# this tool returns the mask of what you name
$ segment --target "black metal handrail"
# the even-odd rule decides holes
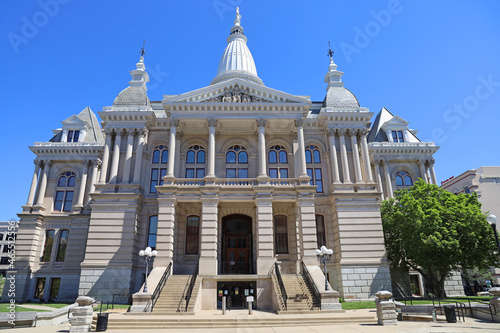
[[[172,263],[171,261],[162,276],[151,298],[151,299],[146,306],[143,312],[150,312],[152,311],[167,280],[170,275],[171,271]],[[147,275],[146,278],[147,280]]]
[[[275,272],[280,289],[282,298],[284,303],[285,310],[287,310],[287,295],[281,275],[279,267],[277,263],[275,261]]]
[[[317,298],[315,299],[320,299],[321,297],[321,295],[308,270],[304,262],[301,262],[302,267],[304,276],[305,276],[307,282],[312,289],[315,297]]]
[[[186,293],[185,300],[186,301],[185,312],[187,312],[193,289],[195,285],[199,270],[199,261],[196,265],[193,273],[191,279],[188,289]]]

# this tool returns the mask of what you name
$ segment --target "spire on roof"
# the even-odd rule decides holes
[[[125,108],[134,108],[138,106],[141,108],[143,107],[150,108],[150,102],[146,92],[147,88],[146,83],[149,82],[149,76],[146,70],[144,62],[144,55],[145,53],[144,48],[141,51],[141,56],[139,61],[136,65],[136,69],[129,72],[133,78],[129,82],[129,86],[120,92],[113,102],[113,107]]]
[[[263,85],[262,80],[258,77],[254,60],[250,51],[247,45],[247,38],[243,32],[243,28],[241,25],[241,16],[239,12],[239,6],[236,9],[236,18],[230,34],[227,39],[228,44],[224,52],[220,61],[216,77],[212,80],[211,84],[234,78],[239,78],[252,81],[259,84]]]
[[[337,65],[334,63],[333,58],[334,51],[332,50],[330,44],[330,40],[329,43],[329,50],[327,54],[330,58],[329,70],[325,76],[324,82],[329,84],[328,85],[326,89],[328,91],[329,88],[333,86],[336,87],[342,87],[343,85],[343,81],[342,83],[341,78],[344,73],[340,71],[337,71]]]

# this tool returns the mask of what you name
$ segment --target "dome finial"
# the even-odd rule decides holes
[[[236,7],[236,18],[234,22],[235,26],[239,26],[241,22],[241,16],[239,12],[239,7]]]

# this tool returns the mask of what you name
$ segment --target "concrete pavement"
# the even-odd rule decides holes
[[[358,324],[354,322],[347,324],[319,325],[313,325],[289,327],[285,326],[250,328],[218,328],[196,329],[168,329],[168,327],[161,329],[151,329],[146,331],[149,333],[171,333],[175,332],[204,333],[299,333],[303,332],[326,333],[336,332],[355,333],[383,333],[413,332],[411,333],[464,332],[496,333],[500,332],[500,323],[492,323],[466,317],[465,322],[451,323],[441,323],[408,321],[398,322],[398,326],[380,326],[376,324]],[[69,324],[53,326],[29,328],[17,328],[14,333],[64,333],[69,332]],[[364,310],[350,310],[346,313],[364,315],[374,315],[374,310],[362,309]],[[133,333],[144,332],[140,329],[134,330],[108,330],[108,332],[125,333]],[[211,317],[215,314],[209,313],[200,313],[195,316]],[[234,315],[241,316],[235,313]]]

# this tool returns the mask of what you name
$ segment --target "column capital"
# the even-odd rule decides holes
[[[42,163],[43,161],[43,166],[46,167],[46,166],[50,167],[55,163],[51,160],[43,160]]]
[[[148,131],[147,128],[135,128],[136,133],[137,131],[138,136],[144,136],[146,135]]]
[[[103,129],[103,132],[107,135],[112,135],[113,133],[113,128],[112,128],[107,127]]]
[[[39,168],[42,167],[43,164],[41,160],[34,159],[33,162],[36,168],[37,167]]]
[[[128,129],[124,129],[124,133],[130,135],[135,135],[136,129],[134,128],[126,128]]]
[[[91,160],[91,163],[93,167],[100,167],[102,163],[103,162],[99,159],[93,159],[95,160]]]
[[[366,136],[369,131],[368,129],[364,128],[363,129],[359,129],[358,131],[360,136]]]
[[[177,127],[179,124],[179,120],[177,119],[169,119],[167,122],[168,126],[173,127]]]
[[[431,159],[427,161],[429,166],[433,166],[435,162],[435,160],[433,159]]]
[[[305,123],[305,119],[301,118],[303,119],[299,119],[295,120],[295,123],[296,127],[303,127]]]
[[[181,140],[181,139],[183,135],[182,133],[176,133],[176,140]]]
[[[337,129],[335,128],[329,128],[328,130],[327,128],[327,132],[326,130],[328,136],[335,136],[337,132]]]
[[[347,133],[347,129],[341,128],[343,129],[337,129],[337,132],[339,136],[345,136]]]
[[[207,118],[208,126],[211,127],[215,127],[217,124],[218,120],[214,118],[209,118],[208,120]]]
[[[352,137],[357,137],[358,131],[358,129],[348,129],[347,132],[347,134],[351,136]]]
[[[265,119],[258,119],[257,122],[257,126],[260,127],[265,127],[267,122],[267,120]]]

